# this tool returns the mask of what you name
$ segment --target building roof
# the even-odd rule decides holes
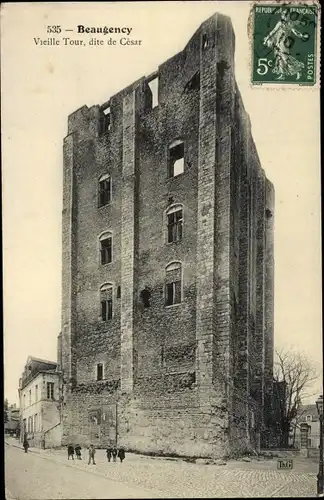
[[[298,413],[299,419],[303,419],[307,417],[305,416],[310,416],[318,418],[318,414],[316,404],[311,404],[307,405],[301,405],[298,411]]]
[[[25,388],[31,381],[36,376],[41,373],[51,372],[55,372],[58,366],[56,362],[42,359],[31,356],[28,356],[19,384],[20,389]]]
[[[45,359],[37,358],[32,356],[28,356],[28,358],[26,364],[27,364],[32,361],[34,361],[47,364],[51,364],[56,366],[58,364],[54,361],[46,360]]]

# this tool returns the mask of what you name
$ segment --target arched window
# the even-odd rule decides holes
[[[170,207],[166,212],[167,218],[168,239],[168,243],[178,242],[182,240],[183,232],[183,207],[181,204],[177,204]]]
[[[101,234],[99,238],[100,250],[100,261],[102,265],[104,265],[112,262],[112,233],[109,231],[106,232]]]
[[[101,317],[102,321],[108,321],[112,319],[113,315],[113,285],[110,283],[106,283],[100,287],[100,295],[101,313]]]
[[[168,173],[169,177],[176,177],[184,172],[184,142],[181,140],[175,140],[170,144],[168,154]]]
[[[182,302],[182,266],[181,262],[173,262],[166,266],[165,289],[165,305],[168,306],[174,305]]]
[[[98,206],[101,207],[106,205],[110,203],[111,199],[111,187],[112,189],[111,177],[109,174],[105,174],[100,177],[98,183]]]

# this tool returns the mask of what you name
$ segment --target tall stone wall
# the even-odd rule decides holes
[[[253,350],[258,334],[261,344],[256,348],[261,354],[261,403],[263,396],[265,358],[271,347],[265,348],[263,323],[270,325],[271,308],[263,314],[263,294],[268,290],[263,279],[263,220],[261,213],[265,197],[265,180],[253,148],[249,121],[235,83],[234,70],[234,35],[230,20],[216,13],[200,27],[182,51],[159,67],[159,105],[152,109],[149,79],[142,78],[110,99],[111,125],[108,131],[100,134],[99,125],[104,106],[84,107],[69,116],[69,128],[64,148],[62,349],[62,367],[65,384],[63,440],[103,446],[115,442],[133,450],[201,456],[221,456],[245,449],[250,441],[250,399],[255,373]],[[173,262],[181,263],[182,302],[168,307],[165,301],[166,266]],[[175,206],[181,207],[183,212],[183,236],[181,242],[167,243],[167,210]],[[175,139],[184,142],[184,173],[174,177],[168,175],[169,147]],[[107,322],[100,320],[100,286],[108,283],[112,286],[113,318]],[[99,236],[109,230],[113,240],[112,263],[101,265],[99,257]],[[98,208],[98,180],[107,173],[112,179],[112,199],[108,205]],[[99,362],[104,366],[103,380],[96,381],[96,367]],[[148,293],[149,305],[143,303],[143,289]]]
[[[265,395],[269,401],[272,392],[273,370],[274,344],[274,268],[275,264],[274,255],[274,236],[275,204],[275,196],[273,184],[267,179],[265,181],[265,219],[264,248],[265,254],[264,277],[264,289],[265,311],[265,339],[264,354],[265,364],[264,369],[265,391]]]

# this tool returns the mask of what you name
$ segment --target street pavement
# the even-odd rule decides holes
[[[294,470],[282,471],[277,469],[277,460],[272,460],[244,462],[230,461],[225,465],[209,465],[188,463],[182,460],[152,458],[128,453],[123,463],[108,463],[103,449],[96,452],[96,465],[88,465],[86,453],[82,461],[67,460],[67,450],[45,450],[31,449],[27,455],[20,449],[13,447],[11,442],[11,446],[6,446],[5,465],[7,500],[70,499],[137,498],[224,498],[243,497],[247,498],[278,497],[315,497],[317,464],[309,459],[294,458]]]
[[[26,453],[21,449],[7,446],[5,460],[5,484],[6,500],[71,499],[97,499],[140,498],[163,498],[163,495],[134,486],[130,486],[108,478],[103,474],[99,474],[92,470],[86,471],[82,468],[74,467],[73,464],[54,461],[44,455],[30,452]]]

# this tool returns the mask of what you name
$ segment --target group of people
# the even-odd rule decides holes
[[[122,447],[117,450],[117,447],[113,446],[108,446],[106,450],[106,454],[108,462],[111,462],[111,458],[115,462],[117,461],[117,457],[119,457],[121,464],[125,458],[125,451]],[[68,461],[70,458],[74,461],[74,454],[76,455],[76,459],[81,460],[82,458],[81,451],[82,449],[80,445],[78,444],[74,446],[70,444],[67,448],[68,454]],[[95,456],[96,450],[92,443],[88,450],[89,454],[88,465],[92,462],[95,466],[96,464],[95,460]],[[25,435],[23,442],[23,447],[26,453],[28,452],[29,444],[27,439]]]
[[[80,445],[78,443],[75,447],[71,445],[68,445],[68,459],[70,459],[74,460],[74,452],[75,454],[77,459],[82,459],[81,454],[81,449],[82,449]]]
[[[123,448],[120,448],[118,451],[116,447],[110,447],[108,446],[107,450],[106,448],[106,453],[108,461],[109,462],[110,462],[112,457],[114,463],[115,461],[116,463],[117,457],[118,457],[122,463],[125,458],[125,452]]]
[[[106,450],[106,456],[109,463],[112,459],[114,463],[119,457],[121,464],[125,458],[125,452],[123,448],[118,449],[114,446],[115,447],[108,446]],[[67,448],[68,454],[68,458],[74,460],[74,452],[77,459],[82,460],[81,452],[82,448],[78,443],[75,447],[70,444]],[[96,465],[95,459],[95,455],[96,451],[92,443],[88,450],[89,454],[88,465],[92,464]]]

